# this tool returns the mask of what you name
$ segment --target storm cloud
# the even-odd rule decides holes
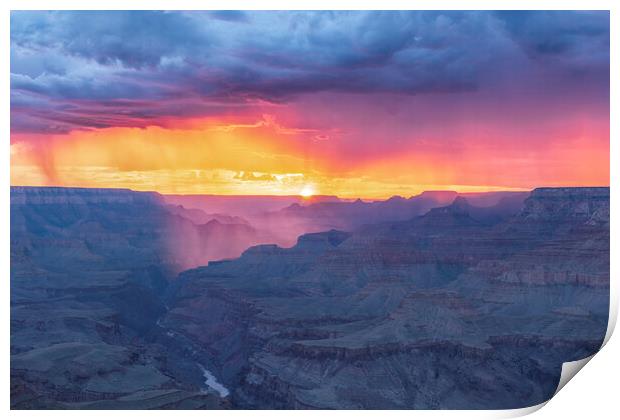
[[[570,89],[572,78],[578,78],[580,84],[609,89],[609,14],[605,12],[238,12],[79,11],[21,12],[11,13],[11,130],[18,133],[52,133],[108,127],[141,127],[164,124],[165,119],[218,115],[263,103],[280,104],[318,93],[421,95],[467,92],[488,88],[501,89],[504,84],[526,84],[533,71]]]

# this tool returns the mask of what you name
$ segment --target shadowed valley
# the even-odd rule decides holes
[[[515,408],[539,403],[551,397],[558,382],[562,363],[588,356],[599,349],[606,331],[609,295],[609,188],[540,188],[528,193],[459,194],[452,192],[428,192],[409,198],[395,197],[386,201],[298,200],[259,205],[250,198],[215,198],[217,206],[205,198],[171,197],[125,190],[11,187],[11,402],[12,408]]]

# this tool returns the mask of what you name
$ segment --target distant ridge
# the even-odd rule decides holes
[[[155,203],[159,204],[163,203],[163,198],[158,192],[150,192],[136,191],[128,189],[104,188],[60,187],[40,187],[18,186],[10,186],[10,204],[65,204],[126,203]]]

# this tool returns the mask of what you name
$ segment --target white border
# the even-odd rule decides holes
[[[565,0],[561,1],[553,0],[498,0],[494,1],[484,0],[419,0],[415,1],[399,0],[384,0],[380,1],[364,0],[297,0],[293,2],[289,0],[223,0],[216,1],[178,0],[124,0],[94,0],[87,2],[76,0],[7,0],[8,9],[19,10],[44,10],[48,9],[61,10],[100,10],[147,10],[151,9],[162,10],[310,10],[492,10],[613,10],[614,0]]]
[[[620,8],[617,1],[605,0],[580,1],[576,0],[499,0],[493,1],[471,0],[406,1],[386,0],[379,1],[349,0],[299,0],[294,2],[283,0],[247,0],[193,1],[189,0],[111,1],[58,0],[54,1],[30,0],[14,1],[3,1],[0,22],[3,77],[0,82],[2,101],[2,127],[6,139],[0,158],[0,184],[6,188],[1,196],[2,201],[0,227],[2,238],[0,253],[0,265],[4,270],[2,290],[2,333],[4,357],[0,372],[3,386],[0,392],[6,411],[10,406],[9,341],[9,321],[10,317],[9,292],[10,243],[9,230],[9,159],[10,95],[9,68],[10,10],[69,9],[151,9],[174,10],[214,9],[319,10],[404,9],[427,10],[501,10],[524,9],[568,10],[611,10],[611,143],[611,256],[611,295],[610,324],[606,338],[606,343],[615,325],[618,309],[618,263],[613,259],[618,253],[619,224],[616,218],[619,213],[618,188],[620,163],[618,97],[617,76],[620,72],[618,61],[618,32]],[[86,414],[92,418],[107,418],[111,415],[127,418],[144,415],[154,418],[166,418],[171,415],[192,418],[216,417],[220,418],[259,417],[267,416],[271,419],[295,417],[301,418],[354,416],[363,419],[385,414],[400,418],[412,416],[424,418],[498,418],[519,416],[535,411],[545,405],[550,406],[534,414],[538,418],[557,418],[582,419],[586,416],[609,418],[618,412],[616,384],[620,365],[618,359],[620,345],[615,338],[589,363],[582,373],[547,404],[520,410],[467,412],[461,411],[436,412],[420,411],[362,411],[292,412],[288,411],[176,412],[157,411],[145,414],[134,411],[92,411]],[[22,418],[44,416],[51,419],[84,417],[84,413],[64,411],[10,411],[11,417]]]

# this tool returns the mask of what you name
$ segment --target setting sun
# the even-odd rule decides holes
[[[303,197],[311,197],[313,194],[314,196],[314,188],[310,185],[305,185],[302,189],[299,194]]]

